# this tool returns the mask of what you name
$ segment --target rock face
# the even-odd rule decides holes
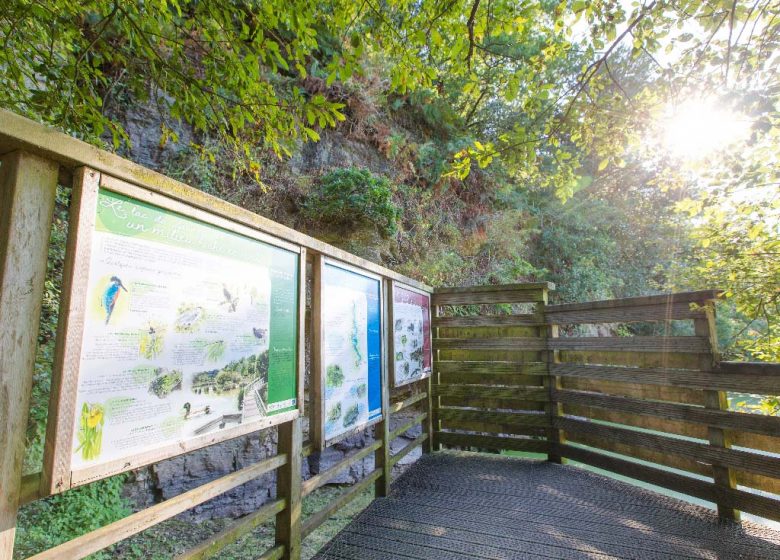
[[[140,509],[169,498],[274,455],[276,451],[276,429],[272,428],[182,455],[133,472],[125,488],[125,495]],[[275,473],[270,473],[185,512],[181,517],[191,520],[201,520],[215,518],[236,518],[254,511],[275,495]],[[302,462],[302,477],[306,479],[330,468],[355,449],[366,447],[373,443],[373,427],[363,432],[337,443],[318,454],[314,454]],[[374,455],[372,455],[337,474],[329,484],[353,484],[374,470]],[[421,427],[417,426],[403,434],[390,445],[395,454],[421,433]],[[415,461],[422,455],[419,446],[401,460],[395,469],[401,470]],[[391,423],[391,430],[409,420],[415,413],[395,415]],[[304,441],[307,430],[304,425]]]

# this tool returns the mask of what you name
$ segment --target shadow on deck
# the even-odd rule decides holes
[[[315,559],[415,559],[458,560],[468,558],[503,559],[533,558],[580,559],[632,558],[639,559],[705,558],[710,559],[780,559],[780,533],[752,523],[718,522],[715,512],[574,467],[491,455],[448,451],[425,456],[397,480],[389,497],[377,500],[321,550]]]

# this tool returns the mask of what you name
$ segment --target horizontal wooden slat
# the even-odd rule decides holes
[[[555,290],[555,284],[551,282],[526,282],[524,283],[502,284],[479,285],[475,286],[447,287],[438,287],[434,289],[434,294],[451,294],[495,292],[523,290],[529,291],[540,290]]]
[[[681,303],[629,306],[631,307],[624,307],[562,311],[546,308],[545,321],[549,324],[567,325],[572,324],[621,323],[651,322],[694,319],[705,317],[704,307],[698,307],[694,304],[685,302]]]
[[[457,408],[440,408],[437,412],[439,420],[462,420],[488,422],[493,423],[520,426],[549,427],[550,423],[550,419],[548,415],[544,414],[539,414],[519,412],[507,412],[485,411]]]
[[[288,456],[282,454],[265,460],[205,484],[98,529],[33,556],[30,560],[57,560],[65,558],[76,560],[94,553],[161,522],[256,478],[285,464]]]
[[[645,352],[609,350],[605,351],[593,350],[560,350],[559,355],[560,363],[585,364],[594,364],[614,366],[666,369],[699,369],[701,365],[701,354],[665,352]]]
[[[675,337],[634,336],[630,337],[565,337],[549,339],[549,348],[553,350],[590,350],[613,351],[644,352],[658,352],[669,353],[673,352],[694,353],[700,354],[709,352],[709,346],[706,338],[693,336]]]
[[[435,292],[432,296],[432,305],[470,305],[504,303],[527,303],[542,302],[544,299],[544,291],[541,289],[508,289],[510,290],[490,291],[474,291],[454,293],[447,293]]]
[[[623,396],[653,400],[668,401],[701,406],[705,405],[705,396],[702,390],[662,385],[650,385],[644,384],[640,381],[630,382],[578,377],[562,377],[562,388],[568,389],[601,393],[619,396]]]
[[[43,497],[40,491],[41,472],[37,472],[23,476],[20,489],[19,504],[22,505],[37,500]]]
[[[441,397],[441,406],[450,407],[469,407],[483,409],[497,409],[528,412],[531,411],[541,411],[545,410],[546,403],[542,401],[532,400],[502,399],[490,399],[475,397]]]
[[[532,314],[523,314],[519,315],[469,316],[435,317],[432,320],[432,327],[469,327],[473,328],[488,327],[505,327],[518,326],[535,327],[542,326],[546,324],[544,320],[541,316]]]
[[[397,427],[390,433],[389,437],[389,441],[391,442],[401,435],[422,422],[427,418],[427,413],[423,413],[416,416],[407,422]]]
[[[445,397],[459,397],[504,400],[508,399],[513,400],[524,400],[544,402],[549,401],[549,393],[546,388],[538,387],[495,387],[480,385],[433,385],[433,392],[434,396]]]
[[[491,375],[506,374],[543,375],[547,373],[547,364],[544,362],[518,362],[496,361],[458,361],[454,360],[446,361],[442,360],[434,362],[434,370],[443,373],[471,373]]]
[[[780,501],[751,493],[717,486],[713,483],[616,458],[569,445],[552,444],[553,450],[564,457],[619,474],[712,502],[718,502],[730,507],[780,522]]]
[[[527,439],[495,436],[490,436],[471,434],[464,434],[448,432],[436,432],[434,441],[444,445],[463,447],[473,447],[481,449],[498,450],[507,450],[546,453],[549,448],[549,443],[544,440]]]
[[[302,496],[306,496],[332,479],[340,472],[357,462],[367,457],[382,446],[382,440],[378,440],[366,447],[352,452],[336,464],[325,471],[302,482],[301,488]]]
[[[422,392],[413,395],[409,397],[402,401],[394,402],[390,404],[390,413],[397,413],[410,407],[428,398],[427,392]]]
[[[258,558],[258,560],[280,560],[284,557],[284,553],[285,549],[284,545],[277,545],[269,550]]]
[[[566,443],[575,443],[624,456],[628,458],[646,461],[657,466],[669,467],[699,475],[712,479],[713,475],[713,468],[709,463],[699,462],[689,457],[658,451],[637,445],[622,442],[593,435],[589,433],[573,431],[566,431],[565,436]]]
[[[533,436],[542,437],[546,436],[546,428],[536,426],[523,426],[508,424],[499,424],[488,422],[457,420],[442,420],[440,424],[440,428],[445,431],[452,432],[472,432],[489,434],[506,435]]]
[[[541,350],[546,350],[546,339],[530,337],[518,337],[516,338],[437,338],[433,340],[433,344],[434,350],[451,349],[455,349],[502,350],[534,351]]]
[[[216,556],[223,548],[235,542],[243,536],[249,533],[276,514],[280,512],[286,507],[285,499],[279,499],[273,502],[266,504],[250,514],[231,523],[228,527],[210,537],[203,543],[175,557],[175,560],[202,560]]]
[[[322,509],[314,514],[304,521],[302,525],[302,537],[306,538],[309,534],[315,530],[334,513],[342,508],[356,497],[383,475],[383,469],[375,469],[373,472],[356,484],[350,487]]]
[[[441,384],[466,384],[496,386],[542,386],[543,382],[544,376],[540,375],[500,374],[494,374],[490,375],[482,373],[440,373],[439,377]]]
[[[479,327],[437,327],[436,339],[485,339],[528,338],[539,338],[542,333],[540,329],[544,328],[546,333],[546,327],[530,326],[483,326]]]
[[[428,434],[424,432],[419,435],[402,449],[398,452],[390,457],[390,463],[391,467],[395,466],[397,463],[407,455],[415,448],[423,444],[428,438]]]
[[[598,365],[561,363],[559,364],[550,364],[550,374],[559,376],[609,380],[635,383],[684,387],[695,389],[731,391],[737,392],[770,394],[774,392],[780,393],[780,374],[768,374],[759,370],[755,373],[749,373],[741,369],[727,370],[719,368],[712,372],[692,370],[680,370],[665,368],[636,368]]]
[[[703,425],[651,416],[646,416],[614,410],[570,404],[564,406],[567,414],[593,419],[666,433],[681,435],[693,438],[706,440],[708,436],[708,428]],[[775,437],[753,433],[729,430],[733,445],[773,453],[780,453],[780,437]]]
[[[704,290],[700,291],[684,292],[657,295],[593,301],[552,305],[546,305],[545,314],[556,314],[564,312],[598,309],[608,309],[649,305],[662,305],[678,303],[702,303],[716,299],[722,291],[716,290]]]
[[[550,419],[548,415],[541,413],[487,411],[457,408],[440,408],[437,413],[443,429],[450,430],[460,430],[501,434],[526,435],[544,435],[544,431],[550,424]]]
[[[780,458],[737,450],[717,447],[702,443],[643,432],[565,417],[554,419],[554,426],[563,430],[589,434],[605,440],[610,440],[643,447],[664,453],[669,453],[688,457],[714,465],[718,465],[751,472],[769,477],[780,478]]]
[[[443,361],[466,361],[470,362],[477,361],[518,362],[524,362],[529,363],[540,362],[544,360],[545,351],[539,350],[532,351],[518,350],[472,349],[441,349],[435,348],[438,353],[438,358]]]
[[[615,397],[583,392],[567,390],[559,390],[554,393],[553,399],[559,402],[616,410],[643,415],[649,415],[727,429],[733,429],[763,434],[774,435],[780,433],[780,417],[776,417],[727,411],[705,409],[698,407],[670,403],[656,402],[624,397]]]

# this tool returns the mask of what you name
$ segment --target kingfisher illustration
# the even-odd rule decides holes
[[[102,303],[106,313],[106,317],[105,324],[108,324],[121,290],[127,291],[120,278],[116,276],[111,276],[110,282],[103,295]]]

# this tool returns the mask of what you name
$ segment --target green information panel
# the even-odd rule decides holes
[[[261,241],[102,188],[98,193],[96,218],[87,272],[80,357],[72,442],[71,471],[79,471],[141,455],[177,454],[191,447],[191,441],[210,443],[273,424],[273,417],[297,409],[297,369],[299,253]]]

